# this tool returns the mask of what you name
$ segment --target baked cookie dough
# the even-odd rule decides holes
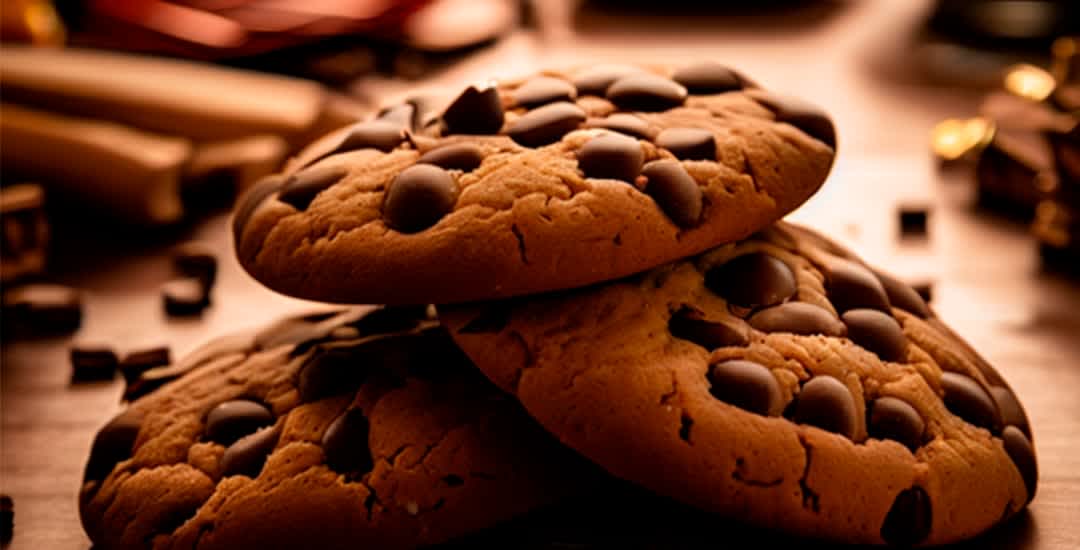
[[[710,63],[677,69],[601,66],[565,73],[550,72],[518,81],[468,88],[444,108],[418,99],[388,108],[378,118],[340,130],[309,146],[282,173],[263,180],[238,201],[234,223],[236,251],[242,265],[264,285],[291,296],[338,303],[447,303],[504,297],[575,287],[629,275],[750,235],[804,203],[824,182],[834,159],[835,135],[831,121],[812,105],[768,93],[729,68]]]
[[[441,542],[500,522],[568,494],[574,485],[574,457],[534,424],[513,400],[492,386],[453,345],[445,330],[422,308],[359,308],[288,319],[262,331],[231,335],[194,352],[189,374],[140,398],[101,429],[94,441],[80,494],[81,521],[96,548],[225,548],[406,548]]]
[[[867,266],[849,252],[813,232],[779,222],[745,240],[623,280],[559,294],[440,308],[440,315],[456,341],[498,386],[515,395],[548,432],[616,475],[700,508],[790,533],[854,543],[909,545],[938,544],[969,538],[1013,516],[1030,502],[1036,491],[1037,467],[1030,426],[1019,400],[999,374],[942,323],[912,288]]]

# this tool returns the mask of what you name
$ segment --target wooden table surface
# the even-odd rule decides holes
[[[827,107],[838,124],[840,152],[833,174],[820,193],[792,216],[848,243],[872,263],[884,266],[904,278],[933,280],[933,308],[1007,377],[1030,413],[1040,464],[1040,487],[1031,509],[1006,530],[993,531],[974,545],[1054,550],[1080,549],[1080,397],[1080,282],[1044,272],[1024,225],[973,209],[973,191],[967,174],[940,174],[927,151],[927,133],[940,118],[973,113],[980,93],[919,84],[904,76],[905,40],[926,9],[921,2],[828,3],[813,23],[777,22],[771,27],[708,18],[617,18],[593,13],[572,26],[559,26],[559,3],[539,15],[557,22],[542,33],[521,31],[432,78],[433,85],[456,85],[490,76],[520,74],[539,67],[600,61],[688,61],[713,58],[737,66],[768,87],[797,94]],[[209,218],[189,230],[114,253],[105,241],[85,244],[91,260],[69,265],[52,279],[84,289],[88,294],[83,325],[74,338],[107,342],[121,350],[167,343],[177,356],[219,333],[259,325],[278,315],[308,307],[308,303],[281,297],[255,284],[233,260],[225,214]],[[15,497],[16,525],[11,549],[86,549],[90,544],[78,524],[76,492],[94,431],[118,410],[122,382],[71,385],[67,354],[68,338],[5,342],[2,352],[0,490]],[[168,246],[192,237],[217,245],[221,262],[213,305],[199,320],[177,321],[165,318],[156,289],[169,275]],[[932,208],[928,240],[897,240],[896,204],[918,202]],[[401,83],[378,81],[355,86],[355,93],[386,96],[402,90]]]

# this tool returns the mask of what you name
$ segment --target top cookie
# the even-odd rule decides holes
[[[673,70],[603,65],[565,74],[553,72],[485,88],[470,87],[443,109],[417,99],[384,110],[378,118],[337,131],[304,150],[283,173],[262,181],[238,202],[234,226],[237,252],[242,265],[258,280],[277,291],[302,298],[343,303],[446,303],[512,296],[581,286],[625,276],[747,236],[799,206],[819,188],[832,165],[835,142],[833,126],[824,113],[802,102],[769,94],[735,72],[714,63]]]

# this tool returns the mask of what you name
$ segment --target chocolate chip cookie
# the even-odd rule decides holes
[[[909,286],[866,265],[850,252],[811,231],[780,222],[745,240],[623,280],[560,294],[439,308],[455,340],[497,385],[515,395],[541,424],[565,443],[617,475],[706,510],[801,535],[861,543],[905,545],[938,544],[972,537],[1022,510],[1036,494],[1037,466],[1031,430],[1020,402],[1001,376],[950,330]]]
[[[446,303],[504,297],[575,287],[628,275],[747,236],[799,206],[821,186],[834,160],[835,129],[824,113],[802,102],[769,93],[723,65],[705,63],[676,70],[602,65],[565,73],[547,73],[522,80],[466,89],[443,108],[421,98],[385,109],[377,119],[347,127],[316,142],[294,159],[283,173],[264,180],[238,201],[234,226],[237,253],[243,266],[261,283],[291,296],[341,303]]]
[[[265,330],[223,337],[193,354],[186,375],[138,399],[96,434],[80,494],[81,520],[96,548],[404,548],[440,542],[508,519],[568,493],[575,471],[567,452],[534,424],[513,400],[492,386],[453,345],[445,330],[422,308],[360,308],[288,319]]]

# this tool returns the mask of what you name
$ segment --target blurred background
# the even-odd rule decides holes
[[[368,117],[408,95],[454,93],[467,83],[520,76],[544,68],[632,62],[680,65],[706,59],[729,64],[768,88],[819,104],[834,117],[839,138],[837,162],[823,190],[790,217],[822,230],[916,286],[936,310],[1006,375],[1028,405],[1038,436],[1044,483],[1031,513],[1003,538],[1007,547],[1080,548],[1080,528],[1063,518],[1080,497],[1080,452],[1080,406],[1074,396],[1080,373],[1080,104],[1080,4],[1074,1],[982,0],[696,2],[631,0],[3,0],[0,7],[0,281],[3,290],[0,490],[13,498],[0,503],[0,528],[17,508],[16,529],[0,531],[13,548],[87,548],[73,498],[91,437],[133,384],[214,335],[312,305],[277,295],[251,281],[233,260],[228,212],[236,196],[322,133]]]

